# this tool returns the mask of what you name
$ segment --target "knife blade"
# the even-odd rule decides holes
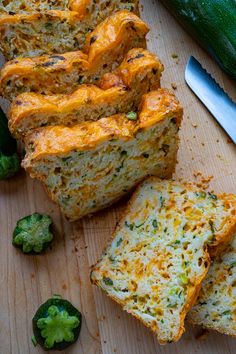
[[[185,72],[185,79],[188,85],[195,94],[204,104],[222,127],[231,138],[236,145],[236,105],[214,79],[201,65],[192,55],[188,62]]]

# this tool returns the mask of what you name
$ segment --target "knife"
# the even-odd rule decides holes
[[[201,65],[195,58],[191,56],[188,62],[185,73],[185,79],[187,83],[192,90],[204,104],[222,127],[231,138],[236,145],[236,105],[218,84],[215,80]]]

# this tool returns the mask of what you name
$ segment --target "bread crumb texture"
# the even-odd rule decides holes
[[[129,11],[123,10],[115,13],[106,19],[91,32],[88,34],[82,51],[77,50],[73,52],[73,48],[60,46],[60,50],[56,53],[51,52],[47,55],[41,55],[44,53],[35,53],[36,56],[29,58],[21,57],[6,63],[2,69],[0,75],[0,87],[1,95],[5,98],[11,100],[23,92],[32,92],[44,94],[51,94],[70,93],[78,87],[78,85],[86,83],[96,83],[104,74],[113,70],[123,61],[127,52],[133,48],[146,48],[146,41],[145,37],[149,30],[148,26],[137,16]],[[45,46],[37,40],[37,46],[42,50]],[[25,47],[21,47],[22,53],[28,55]],[[43,37],[43,39],[49,41],[49,45],[55,41],[50,42],[50,37]],[[53,39],[55,34],[52,30]]]
[[[114,234],[114,238],[102,256],[101,260],[92,268],[91,277],[92,282],[100,287],[127,311],[139,319],[156,333],[158,339],[161,344],[177,341],[181,336],[184,330],[184,321],[187,313],[195,302],[201,286],[210,265],[210,260],[208,249],[228,242],[235,229],[236,223],[236,195],[216,195],[203,191],[195,186],[171,181],[162,181],[153,177],[142,183],[132,198],[125,214]]]
[[[74,221],[85,215],[93,213],[110,205],[128,192],[138,183],[148,175],[155,175],[162,178],[167,178],[171,176],[175,167],[177,150],[179,141],[178,132],[182,117],[182,108],[173,94],[164,88],[157,91],[153,91],[143,96],[139,113],[131,112],[103,118],[95,122],[87,122],[71,127],[60,126],[46,127],[34,130],[32,134],[26,136],[26,156],[22,164],[33,178],[37,178],[43,181],[52,199],[58,203],[62,211],[70,220]]]
[[[140,103],[142,96],[152,90],[160,87],[160,78],[163,70],[163,66],[156,56],[143,49],[131,49],[122,63],[114,72],[105,74],[101,81],[96,85],[87,84],[81,85],[71,94],[49,95],[45,95],[33,93],[24,93],[18,96],[12,103],[8,116],[10,130],[15,137],[20,138],[30,133],[33,129],[45,126],[60,125],[71,126],[86,121],[95,121],[102,117],[110,116],[119,113],[126,113],[130,111],[136,111]]]
[[[134,11],[138,15],[138,1],[131,2],[119,0],[109,1],[102,0],[100,1],[87,0],[80,2],[80,5],[60,10],[53,7],[52,2],[46,1],[41,2],[37,1],[39,7],[33,11],[29,9],[33,2],[31,1],[24,6],[28,11],[16,11],[12,8],[21,6],[20,2],[24,1],[9,1],[5,9],[8,7],[8,11],[4,11],[3,4],[0,9],[0,47],[6,59],[10,60],[20,56],[31,57],[44,54],[61,53],[82,48],[86,40],[86,36],[89,32],[93,31],[95,27],[108,17],[118,10]]]
[[[206,277],[203,282],[200,294],[196,304],[188,315],[188,319],[193,323],[205,327],[205,328],[215,330],[221,333],[231,335],[236,337],[236,234],[235,234],[232,241],[228,246],[225,251],[214,260]]]

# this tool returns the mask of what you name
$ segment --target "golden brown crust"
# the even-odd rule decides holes
[[[96,122],[85,122],[70,128],[62,126],[48,127],[36,130],[31,134],[25,137],[26,151],[30,151],[30,147],[33,142],[34,147],[34,151],[30,153],[30,158],[36,160],[48,155],[62,155],[74,149],[83,150],[88,148],[92,149],[103,142],[108,140],[112,137],[123,140],[131,139],[139,129],[147,128],[151,125],[153,125],[171,116],[177,117],[177,124],[180,124],[182,113],[182,108],[172,92],[165,89],[160,89],[146,95],[142,103],[144,108],[141,106],[139,118],[135,121],[128,120],[125,114],[118,114],[114,116],[102,119]],[[154,97],[156,95],[158,101],[162,103],[160,99],[161,95],[165,96],[164,103],[168,107],[172,103],[174,107],[174,111],[170,112],[169,107],[167,110],[160,108],[162,114],[158,115],[156,111],[152,109],[151,105],[146,106],[145,102],[151,95],[153,104],[156,104]],[[151,113],[145,115],[145,119],[142,121],[142,114],[147,108]],[[24,164],[27,165],[27,155]],[[169,104],[166,104],[169,99]]]
[[[9,99],[15,96],[20,91],[13,92],[12,87],[8,88],[9,83],[17,85],[21,84],[20,90],[24,90],[52,94],[72,92],[75,88],[79,81],[77,76],[86,77],[88,81],[94,80],[99,73],[103,74],[111,69],[111,64],[107,65],[106,57],[109,56],[113,59],[116,66],[121,63],[128,50],[131,50],[139,37],[139,47],[145,46],[145,37],[149,30],[146,24],[135,15],[124,10],[116,13],[100,24],[98,28],[93,31],[87,42],[85,52],[78,51],[65,53],[58,55],[47,55],[31,58],[20,58],[11,61],[6,64],[1,71],[0,76],[0,89],[1,93],[4,97]],[[70,86],[67,81],[63,82],[59,80],[58,75],[68,75],[76,68],[77,75],[74,79],[74,83],[70,77]],[[23,82],[26,81],[29,87],[24,87]],[[122,42],[122,48],[119,46]],[[133,29],[130,29],[131,24]]]
[[[132,109],[136,109],[141,99],[141,95],[146,93],[151,89],[155,89],[159,87],[160,77],[163,70],[163,66],[159,60],[152,54],[146,50],[142,49],[133,49],[128,54],[121,66],[112,73],[106,74],[98,84],[100,87],[93,85],[82,85],[76,91],[69,95],[57,95],[49,96],[33,93],[24,93],[20,95],[13,101],[8,115],[10,130],[15,137],[20,138],[34,128],[40,127],[40,122],[44,125],[59,125],[61,124],[69,126],[74,125],[86,120],[96,120],[100,117],[100,107],[112,107],[112,114],[127,112]],[[162,94],[154,94],[153,102],[156,99],[159,105],[159,98],[164,101],[159,106],[165,108],[165,99],[167,104],[171,104],[170,110],[176,110],[176,103],[174,98],[172,102]],[[91,118],[87,119],[87,116],[82,116],[78,112],[85,109],[89,110]],[[153,107],[151,95],[146,103],[146,108],[142,107],[147,111],[148,105]],[[94,107],[95,116],[91,113],[92,107]],[[151,119],[143,117],[142,121]],[[36,117],[44,117],[42,119]],[[162,115],[163,111],[159,113]]]
[[[202,283],[207,274],[210,267],[211,261],[210,253],[212,248],[208,246],[204,252],[206,257],[205,261],[206,263],[205,270],[198,279],[195,279],[194,285],[188,290],[187,299],[186,303],[182,312],[180,315],[180,326],[179,331],[175,338],[173,338],[173,342],[177,342],[181,337],[185,329],[184,325],[185,319],[187,314],[196,302],[202,286]],[[128,203],[116,228],[112,234],[107,246],[104,249],[103,253],[99,259],[96,264],[91,267],[91,275],[90,277],[92,284],[96,285],[100,288],[100,283],[98,279],[93,278],[93,272],[96,272],[97,268],[99,271],[99,265],[102,260],[104,255],[111,244],[113,240],[116,235],[122,228],[122,226],[125,222],[127,217],[131,212],[132,207],[133,203],[136,199],[140,192],[142,188],[142,181],[136,189]],[[227,204],[233,206],[234,213],[231,220],[228,220],[228,226],[225,232],[221,234],[220,239],[219,237],[214,241],[214,245],[215,249],[222,246],[227,247],[229,241],[235,233],[236,225],[236,200],[235,195],[231,194],[224,194],[222,195],[218,195],[217,198],[221,198]],[[150,326],[140,317],[132,312],[132,316],[133,316],[142,322],[145,326],[149,328],[155,333],[157,333],[156,323],[154,327],[150,325]],[[129,312],[125,307],[126,303],[115,297],[110,293],[106,292],[107,295],[121,306],[125,311]],[[156,177],[150,177],[146,180],[147,184],[150,180],[150,182],[161,181]],[[186,185],[186,189],[194,189],[192,183],[182,183],[182,185]],[[191,318],[190,322],[194,324],[199,324]],[[167,343],[158,339],[160,344],[165,344]],[[217,329],[220,333],[227,334],[221,330]],[[208,330],[211,327],[207,326]],[[104,292],[106,290],[103,288]],[[211,328],[215,330],[216,328]]]

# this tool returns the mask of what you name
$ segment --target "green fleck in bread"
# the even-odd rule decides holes
[[[77,11],[61,10],[49,10],[25,13],[16,13],[12,12],[1,14],[0,19],[0,47],[6,59],[10,60],[20,56],[28,57],[32,57],[45,54],[58,54],[80,49],[83,47],[88,33],[94,30],[95,27],[108,16],[113,14],[114,10],[124,9],[127,7],[131,10],[136,10],[137,6],[125,6],[123,1],[116,1],[114,7],[110,1],[111,6],[104,6],[104,0],[95,6],[89,0],[89,8],[83,6]],[[101,7],[104,9],[100,11]]]
[[[137,109],[144,94],[160,87],[160,78],[163,70],[163,66],[156,56],[143,49],[134,49],[129,52],[124,61],[113,73],[106,74],[98,85],[81,85],[71,95],[53,95],[49,96],[33,93],[24,93],[18,96],[12,103],[9,114],[9,126],[12,133],[15,137],[22,139],[25,135],[30,133],[34,129],[44,126],[61,125],[71,126],[86,121],[95,121],[102,117],[107,117],[119,113],[126,113]]]
[[[5,64],[0,73],[0,87],[1,95],[5,98],[11,100],[21,93],[30,91],[45,94],[51,94],[70,93],[76,89],[79,84],[84,83],[94,83],[98,81],[102,75],[115,69],[124,59],[129,50],[133,48],[146,48],[146,41],[145,37],[149,30],[146,24],[133,13],[123,10],[116,13],[105,20],[92,32],[87,36],[86,44],[82,51],[69,52],[62,54],[47,55],[31,58],[18,58]]]
[[[163,178],[170,177],[175,167],[179,139],[178,132],[182,117],[182,109],[174,95],[167,90],[161,89],[144,95],[139,113],[131,112],[100,119],[96,122],[87,122],[71,127],[58,126],[41,128],[26,136],[26,157],[23,163],[24,168],[30,173],[31,177],[42,180],[50,196],[60,207],[69,220],[74,221],[85,215],[91,214],[112,204],[128,192],[138,183],[148,175],[155,175]]]
[[[104,253],[100,261],[92,268],[91,277],[92,282],[100,287],[125,310],[140,320],[156,333],[158,339],[161,344],[177,341],[183,333],[185,317],[195,301],[210,264],[208,248],[228,243],[235,229],[236,223],[236,196],[230,195],[221,195],[217,196],[201,191],[198,187],[171,181],[162,181],[153,177],[143,182],[131,199],[127,210],[115,232],[113,240]]]
[[[236,234],[232,241],[228,246],[225,251],[214,260],[206,277],[203,282],[199,297],[196,304],[189,313],[187,319],[194,324],[200,325],[208,329],[216,330],[221,333],[230,335],[236,337]]]

